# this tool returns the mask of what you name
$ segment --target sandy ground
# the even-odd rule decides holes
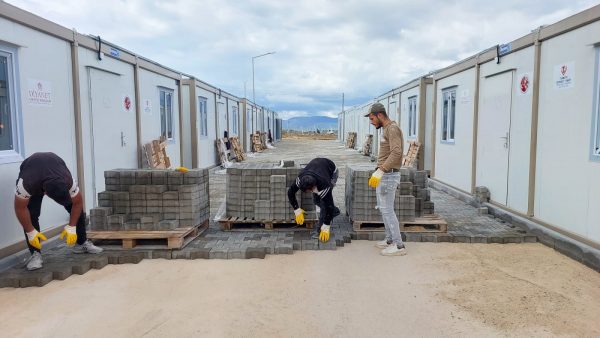
[[[113,265],[62,281],[54,281],[42,288],[0,289],[0,336],[11,337],[70,336],[113,337],[173,337],[178,336],[243,337],[388,337],[411,336],[600,336],[600,274],[539,244],[497,245],[489,244],[409,243],[409,255],[402,257],[381,257],[372,242],[354,241],[348,245],[335,251],[305,251],[287,255],[270,255],[264,260],[145,260],[137,265]]]
[[[320,134],[314,134],[288,133],[284,133],[281,137],[285,140],[336,140],[338,135],[334,134],[328,134],[324,133]]]

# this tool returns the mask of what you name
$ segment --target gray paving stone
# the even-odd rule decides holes
[[[184,250],[173,250],[171,254],[173,260],[174,259],[191,259],[191,251],[186,249],[182,249]]]
[[[437,242],[437,235],[433,234],[422,234],[421,238],[421,242]]]
[[[310,239],[311,240],[302,240],[302,245],[301,250],[318,250],[319,248],[318,240],[314,240]]]
[[[488,243],[504,244],[504,239],[503,237],[495,236],[490,236],[488,239]]]
[[[246,249],[242,249],[238,248],[237,249],[233,248],[234,249],[230,248],[227,253],[227,259],[245,259],[246,257]]]
[[[506,236],[508,237],[504,237],[504,243],[522,243],[523,241],[523,237],[521,236]]]
[[[26,287],[34,287],[32,286],[40,287],[45,285],[53,280],[53,273],[49,271],[41,271],[26,271],[19,275],[19,287],[23,288]]]
[[[583,254],[582,259],[584,264],[589,267],[599,272],[600,272],[600,254],[597,249],[596,251],[588,250],[583,250]]]
[[[469,236],[459,235],[455,235],[454,238],[454,242],[457,243],[471,243],[471,237]]]
[[[404,241],[411,242],[421,242],[422,236],[422,234],[420,233],[406,233],[406,240]]]
[[[209,258],[212,259],[227,259],[228,257],[228,253],[229,249],[225,248],[213,248],[209,253]]]
[[[293,254],[293,244],[279,244],[279,243],[275,245],[275,254]]]
[[[264,259],[266,255],[266,252],[264,248],[248,248],[246,251],[246,258],[251,259],[251,258],[255,258]]]
[[[136,253],[130,253],[132,254],[128,254],[120,255],[118,258],[118,263],[116,264],[137,264],[143,260],[144,258],[144,254]]]
[[[210,257],[210,251],[213,249],[209,248],[195,248],[190,250],[190,259],[209,259]]]
[[[168,259],[168,260],[172,259],[172,250],[154,250],[152,253],[152,259]]]
[[[486,236],[481,235],[471,236],[471,243],[482,243],[487,244],[488,242],[488,237]]]
[[[74,274],[83,275],[91,269],[91,265],[90,261],[88,261],[81,259],[66,259],[64,263],[67,264],[71,265],[73,275]]]
[[[293,250],[302,250],[302,240],[294,240],[292,246],[293,246]]]
[[[6,287],[19,288],[20,286],[20,280],[17,273],[11,272],[5,272],[7,271],[0,273],[0,288],[8,288]]]
[[[337,249],[336,242],[331,240],[328,241],[324,243],[320,241],[318,241],[318,249],[321,250],[335,250]]]
[[[555,238],[554,249],[571,258],[580,262],[583,262],[583,252],[582,248],[576,245],[570,240],[563,238]]]
[[[72,265],[59,262],[53,262],[51,263],[44,263],[41,271],[47,271],[51,272],[54,280],[64,280],[69,277],[73,274]]]

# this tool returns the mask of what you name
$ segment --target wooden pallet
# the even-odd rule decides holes
[[[148,248],[143,241],[151,242],[152,249],[180,249],[182,248],[201,234],[208,228],[208,219],[199,225],[192,227],[179,228],[171,230],[146,230],[116,231],[89,231],[86,238],[97,241],[105,241],[114,240],[121,241],[123,249],[131,249],[136,247],[141,248]],[[165,243],[157,246],[158,239]]]
[[[159,139],[146,143],[143,147],[144,152],[146,157],[147,163],[150,168],[157,169],[163,169],[170,168],[171,164],[170,159],[167,154],[166,149],[166,139],[163,135]]]
[[[447,233],[447,222],[438,215],[433,215],[427,215],[420,217],[418,217],[413,221],[400,222],[400,232],[424,232]],[[384,223],[381,221],[352,221],[354,231],[358,232],[362,232],[385,231]]]
[[[356,140],[357,134],[356,132],[348,132],[346,143],[346,147],[352,149],[355,147]]]
[[[418,157],[420,147],[420,143],[417,141],[409,141],[409,148],[406,154],[405,156],[404,154],[402,166],[405,167],[413,167]]]
[[[253,218],[235,217],[227,217],[217,221],[221,226],[222,230],[226,231],[239,230],[250,230],[254,229],[265,230],[275,230],[279,229],[292,230],[299,230],[312,229],[317,220],[305,220],[303,225],[296,224],[295,220],[258,220]]]
[[[265,149],[265,147],[263,147],[261,136],[259,132],[254,132],[256,133],[252,134],[252,148],[254,152],[263,152],[261,151]]]
[[[230,140],[233,151],[237,161],[240,162],[244,161],[246,158],[241,146],[239,142],[239,138],[237,137],[231,137]]]

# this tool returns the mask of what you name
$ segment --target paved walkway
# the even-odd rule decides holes
[[[335,250],[354,240],[381,240],[385,235],[381,232],[367,232],[355,233],[345,213],[344,201],[345,171],[346,164],[371,163],[370,159],[353,150],[345,149],[340,143],[333,141],[300,141],[296,140],[279,142],[276,149],[270,149],[248,158],[248,162],[274,163],[283,160],[293,160],[301,164],[315,157],[321,156],[330,158],[337,164],[340,171],[337,187],[334,191],[334,199],[343,214],[335,219],[332,226],[333,236],[329,243],[321,243],[317,240],[310,239],[310,233],[305,229],[291,229],[271,231],[260,230],[222,231],[218,223],[212,221],[222,205],[225,194],[225,171],[219,168],[211,170],[210,178],[211,220],[209,229],[181,250],[147,249],[143,245],[131,250],[124,251],[118,248],[108,248],[102,255],[75,255],[62,244],[44,252],[44,268],[33,272],[26,271],[23,263],[19,263],[8,270],[0,273],[0,287],[15,287],[42,286],[54,279],[62,280],[73,274],[83,274],[92,269],[99,269],[109,264],[139,263],[143,258],[184,259],[235,259],[264,258],[266,254],[292,254],[294,250]],[[443,234],[427,233],[411,233],[403,234],[403,238],[408,242],[512,243],[535,242],[537,238],[512,225],[488,215],[479,215],[475,208],[441,191],[432,190],[431,198],[435,205],[435,212],[448,221],[448,233]]]

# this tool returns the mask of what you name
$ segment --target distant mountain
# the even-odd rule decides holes
[[[314,131],[315,129],[324,130],[338,130],[338,123],[337,118],[334,118],[322,116],[313,116],[309,117],[296,117],[283,121],[283,130]]]

